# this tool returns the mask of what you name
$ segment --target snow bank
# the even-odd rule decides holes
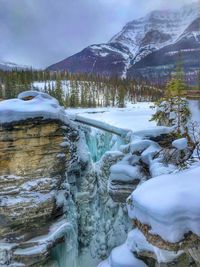
[[[156,137],[160,136],[164,134],[168,134],[173,132],[174,131],[174,127],[158,126],[156,126],[148,129],[137,131],[134,132],[134,135],[139,136],[144,138],[147,137]],[[144,128],[146,128],[145,125]]]
[[[199,123],[200,123],[200,101],[198,100],[188,100],[190,112],[191,112],[191,120],[196,122]]]
[[[152,116],[155,111],[149,107],[153,105],[153,103],[149,102],[139,102],[135,104],[131,104],[126,108],[91,108],[85,109],[81,108],[77,109],[67,109],[66,112],[69,115],[80,115],[83,117],[97,120],[122,129],[128,129],[133,131],[134,132],[153,127],[156,125],[156,122],[150,121],[151,116]]]
[[[126,244],[124,244],[120,246],[113,249],[110,256],[108,260],[102,262],[97,266],[100,267],[147,267],[147,265],[142,261],[136,258],[132,252],[130,250]]]
[[[188,142],[186,138],[181,138],[176,140],[175,139],[172,143],[172,146],[179,150],[183,150],[187,148]]]
[[[110,256],[109,260],[110,264],[110,267],[147,267],[147,265],[142,261],[136,258],[132,252],[129,249],[126,244],[124,244],[120,246],[113,249]]]
[[[117,164],[113,165],[110,169],[111,174],[110,175],[110,181],[120,181],[129,182],[135,180],[143,178],[139,167],[137,166],[132,166],[124,162],[120,162]]]
[[[190,169],[173,174],[159,176],[148,181],[137,187],[137,189],[132,193],[131,197],[133,205],[128,206],[129,216],[138,220],[142,223],[151,226],[151,234],[157,234],[163,239],[172,243],[178,242],[183,239],[184,235],[190,231],[200,236],[200,227],[199,223],[200,219],[200,208],[199,210],[200,202],[200,165],[198,165]]]
[[[1,124],[15,121],[24,120],[31,118],[37,118],[39,117],[43,119],[57,119],[67,123],[68,120],[63,107],[61,107],[56,99],[52,97],[45,93],[34,91],[27,91],[19,94],[18,99],[13,99],[2,101],[0,103],[0,122]],[[32,99],[24,101],[23,99],[28,97],[32,97]]]

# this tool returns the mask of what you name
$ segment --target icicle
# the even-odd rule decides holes
[[[67,232],[66,231],[65,242],[62,244],[60,244],[55,247],[52,252],[52,258],[55,259],[58,265],[58,267],[77,267],[77,258],[78,254],[77,245],[77,235],[73,227],[74,226],[70,226]]]

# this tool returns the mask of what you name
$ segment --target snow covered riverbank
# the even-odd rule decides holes
[[[156,110],[149,108],[154,105],[152,104],[154,103],[143,102],[139,102],[135,104],[131,104],[126,108],[97,108],[81,109],[83,108],[77,109],[67,109],[66,112],[67,114],[72,115],[78,114],[86,118],[94,119],[111,125],[112,126],[118,127],[124,129],[132,130],[134,132],[146,129],[149,129],[157,125],[156,124],[155,122],[149,121],[150,120],[152,115],[155,111]]]

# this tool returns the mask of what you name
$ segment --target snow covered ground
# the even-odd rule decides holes
[[[197,121],[195,122],[200,123],[200,101],[198,100],[189,100],[189,108],[191,112],[192,117],[192,121]]]
[[[154,123],[149,121],[152,115],[155,111],[156,110],[149,108],[154,105],[152,103],[144,102],[139,102],[135,104],[129,104],[127,108],[97,108],[81,109],[83,108],[77,109],[67,109],[66,112],[68,114],[73,115],[77,114],[83,116],[83,117],[93,119],[110,124],[110,125],[124,129],[132,130],[133,132],[140,131],[146,129],[150,129],[156,125],[155,121]]]

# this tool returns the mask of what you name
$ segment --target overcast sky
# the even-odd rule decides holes
[[[144,15],[151,10],[175,8],[188,3],[192,3],[192,0],[0,0],[0,35],[1,39],[0,46],[0,60],[15,62],[21,64],[31,65],[35,67],[45,67],[78,52],[87,46],[91,44],[107,42],[115,34],[120,31],[127,22]]]

